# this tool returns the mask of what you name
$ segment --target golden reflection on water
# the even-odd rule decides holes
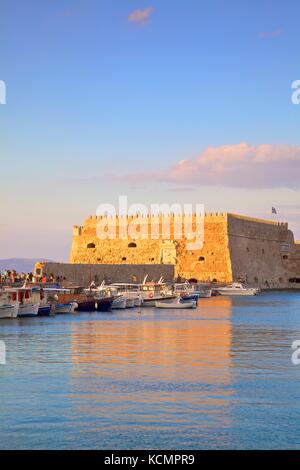
[[[117,376],[120,381],[136,377],[172,383],[180,382],[214,384],[228,385],[231,381],[231,359],[230,354],[232,337],[231,330],[231,298],[217,298],[201,301],[198,309],[190,314],[172,313],[162,316],[161,311],[149,312],[145,308],[140,316],[135,310],[125,318],[111,319],[106,315],[103,321],[89,321],[72,324],[72,337],[73,377],[92,374],[100,376],[104,379],[113,379]],[[77,368],[76,365],[85,365]]]

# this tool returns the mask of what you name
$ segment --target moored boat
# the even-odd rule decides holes
[[[196,301],[193,300],[189,302],[175,302],[169,303],[159,302],[155,302],[155,307],[161,309],[189,309],[196,308]]]
[[[0,319],[15,318],[17,317],[18,309],[19,305],[17,303],[15,304],[4,304],[0,305]]]
[[[34,317],[38,315],[38,312],[40,304],[39,302],[35,303],[20,303],[19,305],[17,317]]]
[[[112,309],[125,309],[126,307],[126,298],[121,295],[115,298],[112,303]]]
[[[56,303],[54,309],[54,314],[65,314],[72,313],[78,308],[78,304],[75,302],[70,302],[68,303]]]
[[[227,286],[222,287],[218,287],[213,290],[216,290],[220,295],[227,296],[253,296],[258,294],[259,290],[260,289],[248,287],[244,287],[242,283],[235,282]]]
[[[44,305],[40,305],[38,311],[38,316],[49,316],[51,312],[52,306],[51,304],[48,304]]]
[[[99,311],[106,312],[111,310],[113,301],[114,300],[113,297],[101,297],[97,298],[96,299],[96,310]]]

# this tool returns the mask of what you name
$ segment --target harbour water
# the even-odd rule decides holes
[[[108,313],[82,313],[52,317],[5,320],[0,321],[0,339],[6,343],[6,365],[0,365],[1,396],[0,405],[0,449],[137,449],[141,448],[164,449],[300,449],[300,365],[294,365],[291,360],[293,340],[300,340],[300,292],[272,292],[253,297],[228,298],[222,297],[200,300],[197,310],[183,310],[130,309]]]

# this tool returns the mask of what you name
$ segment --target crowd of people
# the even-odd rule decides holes
[[[25,283],[23,282],[34,283],[56,283],[58,284],[66,280],[66,278],[62,276],[55,277],[52,273],[48,276],[45,272],[43,277],[39,277],[35,276],[32,272],[26,273],[19,273],[15,270],[5,270],[0,272],[0,285],[20,285]]]

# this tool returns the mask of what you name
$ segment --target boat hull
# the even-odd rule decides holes
[[[96,309],[97,311],[106,312],[111,310],[112,308],[113,298],[111,297],[107,298],[99,299],[96,300]]]
[[[34,317],[38,315],[39,303],[35,303],[37,304],[20,304],[18,310],[18,312],[17,316],[22,318],[23,317]]]
[[[125,309],[126,307],[126,298],[115,298],[112,304],[112,309]]]
[[[17,314],[17,311],[16,306],[12,305],[3,305],[1,306],[0,307],[0,319],[15,318],[16,318]]]
[[[78,304],[77,311],[96,311],[95,300],[86,300],[84,301],[78,301],[77,304]]]
[[[186,302],[176,302],[171,303],[157,302],[155,303],[155,307],[161,309],[189,309],[196,308],[196,301],[192,300],[194,301]]]
[[[66,314],[73,313],[78,306],[78,304],[74,302],[69,302],[71,303],[61,304],[56,304],[54,312],[56,314]]]
[[[40,306],[38,310],[38,316],[49,316],[51,312],[52,305],[42,305],[44,306]]]
[[[143,301],[142,306],[145,307],[154,307],[156,306],[156,302],[165,303],[174,303],[174,299],[176,299],[176,296],[164,296],[166,297],[148,298],[144,298]]]

